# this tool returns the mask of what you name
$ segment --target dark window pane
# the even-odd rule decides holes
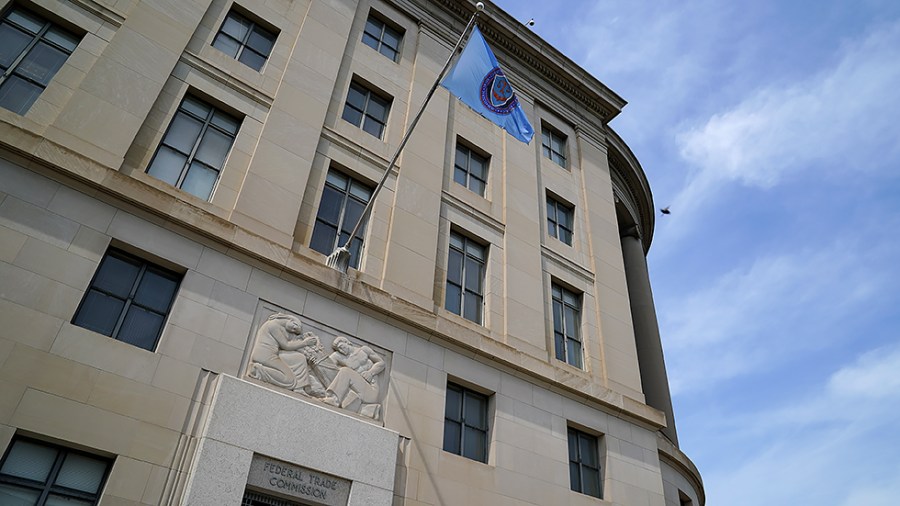
[[[461,253],[454,250],[450,250],[448,258],[448,270],[447,274],[448,280],[458,285],[462,285],[462,260],[463,258]]]
[[[36,34],[44,27],[45,21],[29,12],[19,9],[12,9],[7,15],[7,20],[12,22],[29,32],[33,34]]]
[[[356,109],[360,111],[364,110],[368,93],[369,92],[352,83],[348,91],[347,104],[351,105]]]
[[[238,14],[231,12],[228,15],[221,29],[221,31],[233,37],[238,40],[243,41],[250,27],[250,21]]]
[[[125,304],[123,300],[106,295],[94,290],[90,290],[86,296],[73,323],[74,324],[94,331],[107,336],[112,336],[120,315]]]
[[[237,134],[241,121],[233,116],[224,113],[218,110],[217,110],[212,114],[211,124],[220,128],[233,136]]]
[[[177,286],[177,281],[168,277],[162,275],[152,270],[147,270],[142,278],[134,298],[135,303],[139,304],[159,313],[166,313],[168,310],[174,297]]]
[[[345,210],[341,230],[349,235],[349,233],[362,215],[362,214],[366,205],[354,199],[346,199]]]
[[[455,421],[462,421],[462,391],[455,387],[450,385],[449,384],[446,391],[445,408],[445,417]]]
[[[465,277],[466,275],[465,284],[465,288],[479,294],[483,294],[483,264],[477,260],[470,258],[466,258]]]
[[[576,310],[566,305],[565,309],[566,335],[570,337],[578,337],[578,318]]]
[[[107,255],[102,261],[98,272],[92,286],[113,294],[123,299],[128,297],[132,289],[140,271],[140,265],[134,262],[115,256]]]
[[[186,163],[187,157],[165,146],[161,146],[147,172],[152,176],[157,178],[171,185],[176,185]]]
[[[563,242],[568,245],[572,245],[572,235],[570,231],[560,228],[559,231],[559,239]]]
[[[570,339],[567,342],[567,363],[579,368],[583,367],[582,366],[582,350],[581,343]]]
[[[397,31],[389,27],[386,27],[382,37],[382,42],[393,50],[399,49],[400,42],[401,36]]]
[[[577,461],[578,459],[577,453],[578,449],[578,444],[577,440],[578,438],[577,433],[572,430],[574,429],[568,429],[567,433],[568,453],[568,457],[570,461]]]
[[[46,32],[44,36],[45,39],[58,45],[70,53],[76,48],[79,41],[79,37],[77,37],[73,34],[59,28],[53,27]]]
[[[379,52],[390,59],[396,61],[398,55],[397,51],[387,45],[382,45]]]
[[[215,37],[212,45],[224,53],[233,58],[237,55],[240,48],[240,42],[232,37],[226,34],[220,32]]]
[[[232,145],[233,138],[214,129],[207,129],[200,143],[195,158],[214,168],[221,169]]]
[[[95,501],[82,500],[70,497],[66,497],[53,494],[48,497],[44,506],[93,506]]]
[[[329,186],[325,186],[317,215],[317,219],[322,220],[328,223],[336,226],[340,218],[340,214],[344,198],[344,195],[333,188]]]
[[[451,284],[449,281],[446,286],[445,308],[450,311],[456,314],[462,314],[461,301],[461,290],[459,286]]]
[[[354,180],[350,185],[349,193],[361,201],[364,205],[368,202],[370,198],[372,193],[372,189],[365,185]]]
[[[37,44],[17,67],[16,73],[22,76],[35,81],[46,86],[68,57],[67,53],[50,45],[42,41]]]
[[[476,323],[481,323],[482,319],[481,317],[482,307],[482,297],[473,294],[467,291],[464,302],[465,308],[464,317]]]
[[[257,71],[261,70],[265,63],[266,57],[249,48],[245,48],[238,59],[240,62]]]
[[[463,455],[474,460],[485,462],[486,458],[486,437],[485,433],[476,429],[466,426],[465,428],[464,443],[465,447],[463,451]]]
[[[341,118],[357,127],[359,127],[362,121],[363,115],[361,111],[354,108],[349,104],[350,103],[346,104]]]
[[[582,492],[587,495],[599,498],[601,497],[601,487],[599,474],[598,470],[583,467],[583,488]]]
[[[485,183],[477,179],[472,178],[469,183],[469,189],[481,196],[484,196],[486,187],[485,188]]]
[[[378,50],[379,40],[374,36],[372,36],[368,31],[363,34],[362,41],[363,43],[372,48]]]
[[[43,89],[39,86],[29,82],[15,75],[12,75],[0,85],[0,106],[11,111],[21,115],[26,113],[31,106],[37,99]]]
[[[185,96],[179,108],[196,116],[202,120],[206,120],[210,114],[212,107],[203,102],[190,96]]]
[[[106,462],[85,455],[74,453],[68,453],[54,483],[54,484],[83,492],[94,494],[98,492],[104,476],[107,466]]]
[[[585,434],[579,434],[579,454],[581,463],[594,468],[598,467],[598,455],[596,438]]]
[[[559,333],[563,333],[563,315],[562,304],[556,300],[553,300],[552,304],[553,316],[553,323],[554,331]]]
[[[185,191],[204,200],[208,200],[212,191],[218,176],[218,172],[198,162],[191,163],[191,165],[181,187]]]
[[[131,305],[125,317],[123,324],[116,337],[118,340],[152,351],[154,347],[164,320],[163,316],[146,310],[135,305]]]
[[[329,170],[326,177],[326,183],[332,185],[338,189],[342,191],[346,191],[350,180],[347,176],[337,171],[333,170]]]
[[[4,475],[18,477],[40,482],[46,481],[59,452],[53,448],[24,441],[15,441],[0,471]],[[0,492],[0,498],[4,497]]]
[[[468,391],[465,397],[464,414],[464,419],[466,424],[482,430],[486,429],[486,422],[487,400],[482,396]]]
[[[4,69],[8,68],[21,53],[34,37],[8,24],[4,23],[0,27],[0,67]]]
[[[366,116],[362,129],[366,132],[378,138],[382,138],[383,133],[384,125],[378,121],[374,120],[369,116]]]
[[[570,475],[570,486],[571,490],[578,492],[582,492],[579,464],[572,462],[569,463]]]
[[[461,453],[461,425],[455,421],[445,420],[443,450],[459,455]]]
[[[192,151],[194,145],[199,137],[203,126],[202,122],[183,113],[179,112],[175,116],[172,121],[165,137],[164,142],[167,146],[171,147],[186,155]]]
[[[565,346],[565,340],[564,336],[560,333],[555,333],[555,353],[556,359],[561,361],[565,361],[566,357]]]
[[[10,485],[0,484],[0,504],[8,506],[32,506],[36,504],[41,492]]]
[[[356,237],[350,243],[349,250],[350,248],[351,256],[349,265],[354,268],[358,268],[361,256],[362,250],[363,242],[360,238]]]
[[[464,169],[457,165],[454,169],[454,181],[464,186],[468,185],[467,184],[467,173]]]
[[[260,54],[264,61],[265,59],[270,53],[275,41],[275,35],[263,30],[257,26],[251,33],[247,42],[247,46]]]
[[[336,227],[317,221],[313,233],[309,247],[326,255],[330,254],[334,250],[337,231]]]

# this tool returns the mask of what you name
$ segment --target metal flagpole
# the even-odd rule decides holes
[[[474,24],[477,16],[484,10],[484,2],[477,2],[476,9],[440,72],[436,80],[429,91],[392,157],[381,179],[375,188],[362,214],[352,230],[346,242],[331,253],[326,260],[326,265],[346,274],[348,270],[351,255],[349,249],[349,245],[357,233],[362,224],[367,220],[377,196],[383,187],[390,173],[416,125],[437,88],[469,31]],[[340,237],[340,230],[338,230],[338,237]]]

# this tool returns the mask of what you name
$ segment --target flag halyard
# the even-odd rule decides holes
[[[507,131],[515,138],[527,144],[533,139],[534,131],[519,103],[517,96],[511,84],[502,71],[497,60],[477,26],[476,25],[458,60],[441,84],[469,107]]]

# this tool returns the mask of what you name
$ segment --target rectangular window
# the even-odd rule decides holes
[[[542,127],[542,147],[543,155],[564,168],[567,168],[566,151],[566,138],[563,134],[545,125]]]
[[[574,209],[548,195],[547,198],[547,222],[548,232],[550,236],[558,239],[568,245],[572,246]]]
[[[448,383],[446,394],[444,436],[443,449],[448,452],[463,456],[483,463],[487,462],[488,402],[489,397],[453,383]]]
[[[116,249],[109,249],[103,259],[71,323],[150,351],[154,350],[175,297],[181,276],[171,271]]]
[[[379,52],[383,55],[396,62],[399,58],[400,44],[403,36],[403,32],[388,25],[384,22],[370,14],[365,27],[362,37],[362,42]]]
[[[260,71],[268,58],[274,45],[277,35],[278,34],[260,26],[260,25],[233,10],[228,13],[221,27],[214,39],[212,45],[223,52],[255,70]]]
[[[302,506],[298,503],[264,494],[250,489],[245,489],[241,504],[241,506]]]
[[[242,121],[192,97],[186,96],[179,107],[146,173],[205,200],[209,200]]]
[[[601,498],[601,486],[598,441],[597,437],[585,433],[572,428],[568,428],[568,446],[570,477],[570,489],[594,497]]]
[[[485,268],[487,251],[485,247],[464,236],[451,231],[448,260],[445,302],[445,308],[450,311],[481,325],[483,309]]]
[[[391,100],[383,97],[356,83],[351,83],[342,116],[343,119],[376,137],[381,139],[385,129],[389,111],[391,104]]]
[[[23,116],[36,100],[79,43],[80,37],[30,12],[17,7],[12,7],[4,14],[0,23],[0,106]]]
[[[351,232],[371,197],[373,189],[369,186],[330,168],[327,175],[310,245],[311,248],[326,255],[331,254],[336,248],[345,244]],[[349,246],[351,254],[350,267],[358,268],[362,250],[365,224],[363,224]]]
[[[453,180],[481,196],[484,197],[487,182],[488,158],[480,155],[457,141]]]
[[[102,488],[107,477],[111,462],[104,458],[35,440],[17,437],[11,443],[0,465],[0,504],[9,505],[49,506],[62,505],[94,505],[98,502]]]
[[[582,369],[582,343],[580,335],[580,323],[581,297],[574,293],[554,283],[551,288],[552,294],[553,322],[555,345],[555,354],[557,359]]]

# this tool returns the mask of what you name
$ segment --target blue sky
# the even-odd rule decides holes
[[[630,102],[612,125],[639,157],[650,181],[657,207],[671,205],[671,216],[659,216],[649,261],[682,447],[702,470],[710,506],[772,505],[897,506],[900,497],[900,291],[900,9],[897,0],[742,1],[700,0],[567,0],[497,0],[497,4],[522,22],[535,17],[533,30]]]

